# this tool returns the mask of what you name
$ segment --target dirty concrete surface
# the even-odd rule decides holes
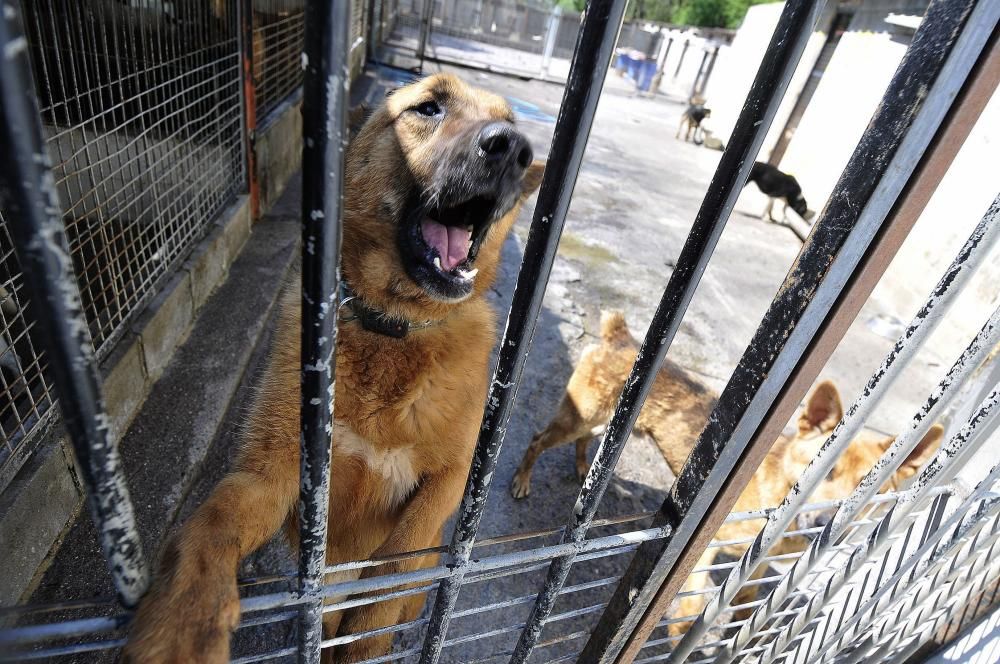
[[[534,432],[545,425],[583,348],[594,341],[601,309],[622,309],[636,338],[645,331],[721,154],[674,138],[684,103],[671,97],[641,98],[633,95],[630,84],[611,73],[606,84],[517,399],[479,537],[557,529],[568,521],[579,490],[571,445],[543,453],[534,469],[532,495],[518,502],[509,495],[511,477]],[[802,244],[788,228],[760,220],[765,200],[749,191],[738,203],[670,351],[670,357],[715,391],[721,390]],[[521,573],[463,587],[458,606],[459,612],[522,597],[518,604],[454,619],[447,637],[455,642],[444,651],[443,662],[505,662],[546,572],[542,565]],[[578,652],[629,559],[628,551],[575,565],[567,585],[606,580],[606,584],[561,596],[541,638],[543,643],[529,661],[544,662]],[[598,516],[603,518],[640,514],[657,508],[674,477],[652,442],[634,438],[625,449]],[[509,98],[539,157],[547,151],[562,94],[562,86],[428,64],[428,71],[449,70]],[[821,375],[835,379],[849,402],[892,343],[863,323],[878,317],[907,320],[913,311],[896,311],[891,302],[869,302],[832,364]],[[183,519],[202,501],[230,464],[239,436],[239,425],[259,374],[266,342],[233,402],[220,434],[179,512]],[[869,424],[877,430],[898,432],[953,357],[931,346],[912,380],[901,382]],[[492,296],[499,313],[498,336],[502,330],[531,218],[532,204],[528,204],[504,250],[504,263]],[[238,631],[233,656],[277,650],[295,643],[294,620]],[[280,536],[240,567],[243,578],[295,573],[294,560]],[[374,79],[370,99],[378,103],[383,89],[406,82],[408,74],[378,67],[367,74]],[[488,555],[556,542],[559,535],[548,535],[523,542],[478,548],[475,555]],[[284,219],[297,215],[299,190],[296,178],[272,215]],[[396,651],[419,649],[422,623],[397,637]],[[593,536],[646,527],[648,519],[594,529]],[[266,588],[275,591],[288,583],[279,581]],[[557,616],[580,609],[583,615]]]

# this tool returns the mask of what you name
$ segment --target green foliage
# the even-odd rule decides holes
[[[735,28],[739,26],[749,6],[779,0],[633,0],[629,3],[628,18],[702,27],[716,27]],[[559,4],[566,9],[582,10],[585,0],[559,0]]]
[[[586,5],[586,0],[558,0],[555,4],[563,8],[563,10],[572,12],[581,13],[584,9]]]

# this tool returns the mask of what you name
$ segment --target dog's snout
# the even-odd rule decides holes
[[[485,125],[478,134],[478,146],[481,156],[490,161],[509,161],[524,169],[529,166],[533,158],[533,153],[527,140],[524,136],[515,130],[511,124],[504,122],[496,122]]]

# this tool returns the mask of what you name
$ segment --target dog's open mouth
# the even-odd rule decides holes
[[[412,277],[426,290],[435,296],[445,300],[459,300],[471,293],[478,270],[474,265],[480,247],[493,221],[498,201],[487,196],[477,196],[461,203],[430,208],[420,207],[415,219],[411,223],[404,247],[404,260]]]

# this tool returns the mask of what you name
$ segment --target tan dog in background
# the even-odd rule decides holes
[[[398,554],[441,544],[442,527],[461,501],[478,432],[488,381],[488,362],[495,339],[495,314],[483,296],[495,279],[503,243],[523,201],[539,185],[543,168],[513,123],[514,115],[504,98],[468,86],[452,75],[436,75],[395,91],[367,121],[349,147],[346,164],[342,264],[342,275],[368,311],[414,324],[408,334],[399,339],[356,321],[340,323],[337,349],[335,416],[327,564]],[[139,664],[229,662],[229,637],[239,620],[238,561],[268,541],[284,525],[294,545],[299,481],[300,307],[297,287],[284,296],[272,354],[252,409],[236,465],[166,547],[157,578],[140,606],[126,651],[127,660]],[[352,634],[415,619],[424,601],[423,594],[323,614],[325,637]],[[325,661],[352,662],[390,652],[391,633],[324,650]],[[328,581],[399,573],[436,564],[436,555],[373,566]]]
[[[511,492],[516,499],[529,496],[531,470],[538,456],[546,449],[571,442],[576,444],[576,474],[583,480],[588,470],[587,445],[609,420],[639,350],[621,313],[601,313],[600,343],[586,348],[578,362],[554,417],[532,440],[512,481]],[[842,417],[843,410],[838,390],[827,380],[815,387],[798,419],[798,430],[794,438],[779,437],[735,504],[734,511],[743,512],[779,505]],[[674,474],[679,474],[706,422],[715,401],[715,395],[688,376],[678,365],[666,359],[636,422],[635,431],[654,440]],[[809,500],[816,503],[848,496],[895,438],[865,432],[856,437]],[[902,481],[914,475],[939,446],[944,429],[936,423],[883,488],[897,488]],[[725,523],[713,538],[722,541],[752,540],[764,524],[763,519]],[[707,549],[695,567],[709,568],[720,551],[734,558],[743,554],[748,544],[735,544]],[[680,617],[696,616],[705,605],[705,594],[682,596],[676,615]],[[772,555],[801,552],[809,542],[803,537],[785,537],[768,552]],[[693,573],[682,590],[695,592],[710,585],[709,573]],[[824,525],[828,519],[829,511],[806,514],[796,527]],[[757,586],[745,586],[733,601],[734,605],[749,602],[756,596]],[[669,625],[671,635],[683,634],[691,623],[680,622]],[[768,566],[759,566],[753,578],[762,577]]]

